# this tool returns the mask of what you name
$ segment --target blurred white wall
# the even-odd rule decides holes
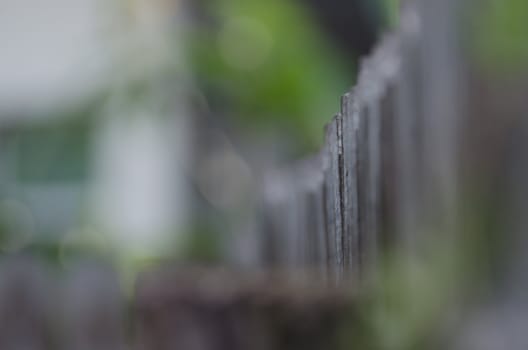
[[[93,94],[108,82],[112,56],[110,44],[105,38],[109,33],[110,13],[105,10],[109,7],[103,0],[56,0],[50,1],[28,0],[1,0],[0,9],[0,118],[19,118],[23,116],[38,116],[58,107],[75,104]]]
[[[187,152],[186,145],[186,124],[183,118],[165,117],[151,110],[132,110],[126,115],[113,114],[110,118],[101,119],[96,145],[95,158],[95,183],[93,208],[97,224],[106,232],[110,232],[115,240],[125,253],[137,257],[150,257],[174,248],[175,236],[186,226],[186,190],[183,183],[182,166]]]
[[[183,69],[176,28],[180,23],[177,9],[178,1],[148,0],[54,0],[50,1],[28,0],[3,0],[0,4],[0,130],[9,124],[11,132],[23,121],[25,129],[38,119],[41,124],[56,116],[67,114],[98,96],[106,96],[100,115],[94,117],[89,127],[93,136],[88,179],[82,179],[87,183],[20,184],[15,180],[0,185],[18,189],[8,193],[25,193],[23,201],[27,202],[39,224],[46,223],[56,231],[72,232],[97,230],[109,236],[123,252],[153,255],[165,245],[170,235],[183,229],[186,197],[183,182],[183,165],[188,152],[187,143],[188,126],[184,103],[177,91],[184,91],[183,82],[164,75],[168,72],[174,77],[174,68]],[[18,157],[5,148],[3,159]],[[143,97],[134,96],[134,89],[140,85]],[[66,198],[62,193],[75,193]]]

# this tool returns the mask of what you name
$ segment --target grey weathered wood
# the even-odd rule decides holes
[[[343,248],[343,213],[341,163],[342,165],[342,144],[341,140],[342,126],[342,119],[341,115],[337,115],[326,127],[325,152],[328,165],[324,171],[326,192],[326,206],[327,226],[328,258],[330,278],[336,283],[342,280],[344,271]]]
[[[395,140],[395,111],[397,103],[396,98],[396,87],[393,77],[389,77],[389,82],[386,90],[381,102],[381,141],[380,170],[382,174],[380,184],[380,205],[379,242],[381,253],[387,253],[394,247],[396,238],[396,216],[399,204],[397,196],[397,190],[396,172],[397,166]]]
[[[13,257],[1,260],[0,267],[0,348],[16,350],[48,350],[55,349],[58,344],[58,335],[56,326],[53,321],[57,307],[56,293],[53,279],[45,264],[37,260],[27,257]]]
[[[395,140],[395,161],[397,165],[395,170],[398,205],[396,216],[396,233],[398,237],[396,241],[397,248],[410,254],[415,254],[418,249],[418,242],[417,232],[420,232],[419,221],[422,209],[418,203],[422,185],[421,174],[422,170],[421,163],[421,124],[420,120],[421,110],[421,80],[418,67],[420,67],[418,44],[420,25],[417,12],[411,11],[402,19],[403,26],[401,36],[401,65],[396,78],[396,111],[394,124]]]
[[[324,280],[328,273],[328,268],[327,264],[328,256],[328,251],[326,235],[326,222],[327,218],[325,208],[325,193],[323,172],[318,171],[315,179],[313,192],[311,193],[310,198],[313,208],[316,211],[313,218],[313,223],[316,227],[316,231],[315,246],[314,250],[316,258],[316,270],[318,270]],[[321,163],[322,159],[318,161]]]
[[[349,93],[343,96],[341,103],[342,122],[343,128],[342,136],[343,140],[343,164],[342,168],[343,186],[343,229],[344,243],[343,247],[345,270],[354,278],[358,278],[360,267],[360,244],[359,205],[359,181],[358,176],[359,164],[358,160],[359,116],[359,110],[358,101],[354,93]]]
[[[263,235],[261,240],[263,260],[265,266],[273,266],[286,264],[286,258],[284,248],[287,241],[286,236],[288,233],[287,220],[290,215],[288,203],[289,193],[291,189],[284,175],[280,171],[276,171],[269,175],[265,184],[263,196],[260,210],[262,230]]]
[[[323,174],[321,170],[322,157],[316,156],[302,161],[296,167],[297,193],[299,201],[303,203],[303,217],[301,218],[304,222],[299,233],[300,237],[300,245],[305,245],[302,261],[303,265],[311,269],[319,269],[321,264],[325,262],[322,251],[326,246],[326,242],[323,240],[325,231],[325,223],[323,214],[324,209],[322,196],[323,184]]]
[[[100,263],[90,262],[83,262],[71,267],[71,270],[65,279],[61,295],[61,310],[62,320],[61,327],[64,348],[74,350],[87,350],[91,349],[112,350],[125,350],[125,329],[124,296],[119,284],[119,277],[113,269]]]
[[[389,230],[393,244],[408,252],[417,251],[420,239],[416,236],[423,224],[421,217],[424,212],[423,197],[425,155],[422,150],[423,138],[423,77],[418,14],[411,11],[402,17],[402,26],[392,34],[384,37],[371,55],[363,60],[356,87],[342,97],[340,113],[326,126],[325,141],[321,157],[320,169],[295,165],[289,169],[282,170],[281,186],[285,188],[279,209],[270,207],[270,211],[278,211],[279,219],[274,221],[282,233],[274,238],[280,241],[274,243],[292,254],[288,260],[290,265],[294,262],[299,266],[307,266],[312,259],[301,256],[313,251],[313,232],[308,228],[314,225],[311,219],[313,211],[307,203],[313,189],[306,185],[307,180],[323,174],[324,186],[321,196],[325,223],[327,271],[330,281],[339,282],[346,278],[358,281],[370,279],[376,269],[382,244],[382,231]],[[383,216],[390,212],[390,229]],[[389,203],[389,197],[399,201]],[[389,168],[391,179],[386,179]]]
[[[356,316],[353,308],[355,300],[354,293],[346,288],[339,290],[322,286],[317,280],[309,279],[293,282],[290,275],[235,274],[220,270],[180,269],[172,268],[164,271],[151,271],[139,279],[136,290],[135,307],[137,318],[137,349],[231,350],[259,349],[264,350],[298,350],[347,349],[349,344],[343,341],[342,327],[349,325],[358,330],[361,325],[352,323]]]

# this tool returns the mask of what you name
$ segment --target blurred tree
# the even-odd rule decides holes
[[[528,32],[528,2],[524,0],[504,0],[500,1],[485,1],[475,21],[473,37],[473,41],[478,61],[490,69],[503,71],[506,70],[514,71],[520,69],[525,69],[528,65],[528,42],[525,37]]]
[[[316,26],[307,9],[297,2],[280,0],[261,1],[219,0],[202,4],[202,12],[189,34],[190,61],[198,86],[205,94],[215,113],[231,116],[242,125],[253,128],[276,127],[284,129],[295,138],[301,152],[315,149],[322,141],[322,127],[337,110],[340,96],[353,81],[355,61],[342,56]]]

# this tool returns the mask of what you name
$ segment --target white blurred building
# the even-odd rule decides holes
[[[0,175],[0,216],[3,207],[19,213],[6,219],[14,234],[28,240],[42,238],[30,236],[49,234],[52,240],[76,232],[99,232],[128,254],[153,255],[185,225],[183,170],[188,141],[186,109],[180,96],[163,94],[167,71],[184,65],[178,57],[176,30],[178,13],[175,2],[147,0],[114,1],[102,0],[56,0],[51,3],[34,0],[4,0],[0,12]]]

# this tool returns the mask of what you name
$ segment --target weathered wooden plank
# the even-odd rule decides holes
[[[264,188],[263,201],[261,208],[262,215],[261,220],[263,227],[261,240],[263,243],[262,248],[265,261],[264,262],[264,267],[292,267],[295,261],[297,248],[295,238],[297,231],[297,223],[295,201],[295,189],[292,185],[291,174],[286,170],[276,170],[268,174]]]
[[[326,203],[328,250],[328,255],[330,279],[338,283],[342,280],[343,276],[344,263],[343,258],[343,210],[341,173],[342,169],[342,143],[341,139],[342,127],[342,119],[341,115],[337,115],[326,127],[326,132],[325,147],[327,166],[325,170]]]
[[[396,247],[404,254],[417,254],[420,237],[416,236],[421,231],[419,222],[422,215],[421,199],[422,177],[423,168],[422,164],[421,129],[421,117],[422,109],[421,100],[422,82],[420,70],[420,54],[418,45],[420,25],[418,14],[411,10],[402,19],[401,42],[401,66],[396,77],[396,104],[394,132],[395,146],[395,161],[397,165],[395,171],[398,206],[396,216],[397,220],[396,225]]]
[[[43,263],[32,258],[19,256],[3,259],[0,268],[0,348],[16,350],[50,350],[55,349],[59,342],[59,337],[54,319],[57,307],[55,284],[51,275]]]
[[[324,204],[322,194],[323,183],[322,160],[320,156],[316,156],[302,161],[296,167],[296,175],[299,201],[303,203],[303,207],[304,216],[299,219],[303,221],[300,233],[300,245],[304,247],[302,265],[310,270],[315,269],[320,269],[322,262],[326,263],[322,258],[321,254],[327,243],[323,240],[325,227],[324,216]]]
[[[359,108],[357,98],[353,92],[343,95],[341,105],[341,109],[343,129],[343,167],[342,171],[343,183],[343,232],[344,240],[343,245],[344,263],[346,272],[352,278],[357,279],[359,275],[360,256],[359,237],[360,232],[359,223],[359,202],[358,175],[359,169],[358,156]]]
[[[379,73],[384,82],[382,88],[380,100],[380,170],[381,174],[380,185],[379,203],[380,217],[378,226],[379,228],[379,239],[380,251],[387,253],[395,243],[397,224],[396,215],[398,208],[396,172],[397,166],[397,154],[395,129],[397,114],[397,87],[396,80],[401,68],[401,32],[396,32],[385,37],[382,46],[377,53],[379,62]]]
[[[463,66],[460,45],[459,21],[463,19],[458,15],[462,5],[458,0],[446,0],[442,1],[426,0],[420,4],[422,21],[420,42],[420,64],[414,69],[419,69],[422,81],[421,94],[414,98],[422,104],[422,128],[420,133],[423,137],[422,143],[423,155],[423,200],[422,205],[427,222],[425,232],[444,232],[443,240],[447,243],[448,235],[453,240],[456,222],[459,152],[460,139],[459,125],[463,118],[462,105],[464,78],[460,70]]]
[[[359,255],[360,275],[363,275],[366,259],[366,242],[369,231],[369,149],[368,151],[369,121],[366,106],[362,103],[360,103],[358,112],[358,132],[357,167],[358,171],[357,175],[358,191],[358,221],[359,233],[358,237],[359,251]]]
[[[65,280],[61,293],[61,326],[64,349],[79,350],[99,349],[104,350],[125,350],[125,327],[124,298],[119,283],[119,276],[113,269],[101,263],[91,262],[84,262],[72,266]]]
[[[314,253],[315,253],[316,268],[325,281],[327,280],[328,272],[327,260],[328,258],[328,252],[326,236],[326,219],[325,202],[324,179],[322,172],[318,172],[314,181],[314,187],[310,194],[309,200],[315,212],[313,218],[313,224],[316,230],[315,245]],[[323,159],[319,159],[320,164]]]
[[[297,350],[348,349],[353,340],[352,334],[342,334],[343,327],[350,326],[356,333],[361,333],[361,325],[354,304],[357,300],[352,291],[346,288],[342,289],[328,288],[308,280],[292,282],[290,275],[236,274],[220,270],[178,269],[171,268],[164,271],[151,271],[140,278],[137,285],[134,308],[137,316],[137,350],[143,349],[230,350],[260,349],[265,350]],[[344,342],[343,336],[351,337]]]
[[[394,81],[388,80],[388,85],[381,101],[381,141],[380,170],[382,175],[380,182],[380,209],[379,238],[380,250],[386,253],[395,245],[396,234],[396,215],[399,203],[397,196],[396,167],[397,169],[396,158],[395,136],[396,96],[396,88]]]

